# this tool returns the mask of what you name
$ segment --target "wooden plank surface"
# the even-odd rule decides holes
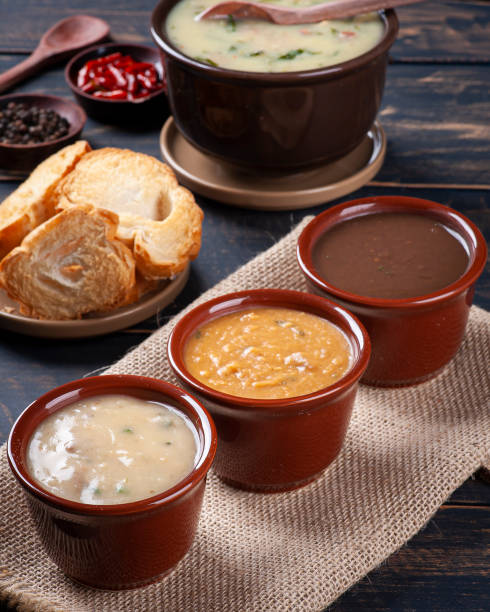
[[[36,46],[43,33],[56,22],[71,15],[80,14],[88,14],[102,18],[109,23],[112,35],[116,40],[139,43],[150,43],[150,18],[152,10],[156,4],[156,0],[140,0],[136,3],[129,0],[119,0],[112,2],[97,0],[86,0],[82,2],[61,2],[57,0],[21,0],[21,11],[15,0],[1,0],[0,5],[0,52],[30,53]]]
[[[393,47],[391,54],[395,62],[431,62],[454,62],[458,63],[473,62],[490,62],[490,13],[488,9],[488,1],[472,2],[453,1],[430,1],[397,9],[400,23],[400,29],[397,41]]]
[[[373,183],[342,199],[375,195],[400,194],[433,199],[453,207],[470,217],[490,240],[490,62],[490,2],[432,1],[400,9],[401,33],[394,47],[380,118],[389,139],[385,164]],[[28,403],[51,387],[109,366],[207,289],[279,239],[305,215],[319,213],[326,205],[296,212],[258,212],[230,207],[196,196],[205,213],[202,251],[192,267],[191,278],[181,295],[159,315],[128,329],[100,338],[71,341],[47,341],[0,331],[0,444],[6,439],[14,419]],[[336,612],[368,611],[473,612],[490,609],[489,553],[490,547],[490,485],[479,478],[470,479],[452,495],[422,532],[344,595],[329,610]],[[100,16],[109,22],[115,39],[151,43],[148,26],[151,10],[157,0],[122,0],[115,3],[92,0],[79,3],[57,0],[0,0],[0,73],[17,62],[34,47],[44,30],[60,18],[82,12]],[[115,128],[89,120],[83,135],[95,147],[111,145],[130,148],[159,157],[158,134],[164,116],[152,127],[144,131]],[[20,85],[15,91],[42,91],[71,98],[71,94],[63,79],[61,66]],[[475,303],[490,310],[490,264],[476,287]],[[0,200],[19,183],[0,180]],[[0,611],[7,608],[0,601]]]
[[[329,612],[350,612],[354,610],[410,612],[416,610],[428,612],[446,612],[450,611],[481,612],[490,610],[490,592],[488,584],[490,561],[489,539],[481,536],[490,532],[490,507],[468,508],[443,507],[429,523],[426,528],[411,540],[409,544],[387,559],[385,563],[343,595],[329,608]]]
[[[490,186],[490,66],[432,66],[397,65],[389,67],[380,118],[388,139],[387,159],[376,180],[406,183],[457,183],[467,185],[476,184]]]
[[[403,62],[485,62],[490,60],[490,47],[488,3],[483,1],[463,2],[456,0],[428,0],[422,3],[399,9],[400,33],[392,51],[393,60]],[[28,53],[32,51],[45,30],[58,20],[73,14],[84,13],[101,17],[110,24],[112,35],[117,40],[142,43],[151,41],[149,30],[150,17],[157,0],[105,2],[98,0],[86,0],[82,3],[63,3],[58,0],[22,0],[22,10],[17,10],[16,0],[1,0],[0,5],[0,52]]]
[[[463,66],[441,65],[391,65],[388,70],[383,100],[379,118],[386,132],[388,145],[386,161],[375,181],[407,185],[414,184],[447,184],[490,189],[490,70],[490,66],[472,65]],[[163,123],[167,115],[163,115],[152,128],[141,131],[136,125],[131,131],[104,125],[89,119],[82,135],[95,147],[120,146],[130,138],[132,148],[158,156],[160,153],[156,131]],[[71,98],[71,91],[65,83],[62,68],[53,68],[17,86],[16,92],[41,92]],[[20,56],[0,55],[0,72],[17,63]],[[6,175],[0,169],[0,179]]]

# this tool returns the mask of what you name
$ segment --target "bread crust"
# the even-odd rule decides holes
[[[39,226],[26,237],[20,246],[13,249],[0,263],[0,282],[10,297],[19,302],[22,313],[36,318],[61,320],[81,318],[85,313],[109,311],[126,303],[135,296],[135,262],[130,250],[115,237],[118,222],[117,215],[109,211],[97,209],[87,205],[73,207],[54,216]]]
[[[119,220],[117,235],[133,252],[138,270],[145,279],[171,278],[183,270],[189,261],[197,257],[200,249],[203,213],[188,190],[180,186],[172,170],[165,164],[150,156],[124,149],[104,148],[90,152],[81,159],[74,169],[58,185],[52,195],[55,210],[64,210],[76,205],[85,203],[117,213]]]
[[[66,147],[49,157],[36,167],[29,177],[11,194],[0,204],[0,259],[20,243],[27,234],[54,214],[54,203],[52,199],[52,194],[59,181],[71,172],[81,158],[92,149],[87,141],[78,141]]]

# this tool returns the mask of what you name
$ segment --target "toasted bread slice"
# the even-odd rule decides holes
[[[66,147],[44,160],[18,188],[0,204],[0,259],[4,257],[11,249],[20,244],[23,239],[29,232],[54,214],[53,205],[51,198],[52,192],[60,180],[70,172],[81,158],[92,149],[86,141],[79,141]]]
[[[203,214],[189,191],[179,185],[173,171],[166,165],[151,156],[126,150],[111,148],[103,148],[89,153],[83,157],[72,172],[61,181],[53,194],[57,210],[67,209],[71,206],[85,203],[117,213],[119,220],[117,236],[132,249],[139,272],[147,279],[169,278],[181,271],[187,263],[198,255],[201,243],[201,231]]]
[[[134,298],[135,274],[135,263],[131,251],[115,237],[118,219],[114,213],[86,206],[80,206],[61,212],[39,226],[26,237],[20,246],[13,249],[0,263],[0,282],[10,296],[21,304],[21,313],[43,319],[76,319],[89,312],[103,312],[117,307]]]

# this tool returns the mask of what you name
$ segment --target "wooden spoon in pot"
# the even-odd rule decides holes
[[[108,23],[98,18],[86,15],[76,15],[64,19],[52,26],[42,37],[37,47],[29,57],[12,68],[0,75],[0,92],[7,90],[22,80],[35,73],[42,68],[67,58],[82,49],[102,41],[108,37],[110,29]]]
[[[230,16],[236,19],[243,19],[248,18],[265,20],[281,25],[287,25],[313,23],[325,20],[340,19],[379,10],[417,3],[423,0],[334,0],[330,2],[303,8],[277,6],[244,0],[226,0],[206,9],[197,16],[197,20],[212,18],[216,19]]]

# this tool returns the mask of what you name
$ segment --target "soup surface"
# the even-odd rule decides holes
[[[313,24],[291,25],[278,25],[258,20],[234,20],[231,16],[226,19],[195,20],[196,16],[206,8],[215,4],[216,0],[182,0],[170,11],[165,24],[168,37],[176,48],[186,55],[207,64],[235,70],[258,72],[282,72],[314,69],[334,65],[358,57],[374,47],[381,39],[384,33],[384,24],[377,13],[371,13],[344,20],[332,20]],[[322,0],[298,2],[293,0],[276,0],[274,4],[292,6],[318,4]]]
[[[184,361],[190,373],[196,378],[210,387],[231,395],[250,398],[277,399],[304,395],[328,386],[342,377],[349,368],[352,352],[347,338],[338,328],[321,317],[292,309],[266,307],[241,311],[222,316],[204,325],[189,340],[185,350]]]
[[[54,413],[42,422],[31,437],[28,448],[28,468],[32,476],[46,489],[59,497],[88,504],[120,504],[151,497],[170,488],[190,473],[194,466],[197,452],[196,433],[187,417],[170,406],[123,395],[101,395],[78,401]]]
[[[338,224],[319,239],[313,251],[313,262],[320,275],[330,284],[343,290],[362,296],[392,299],[408,298],[426,295],[442,289],[457,280],[465,271],[469,262],[469,257],[461,238],[454,232],[438,221],[425,215],[409,213],[381,213],[367,215]]]

